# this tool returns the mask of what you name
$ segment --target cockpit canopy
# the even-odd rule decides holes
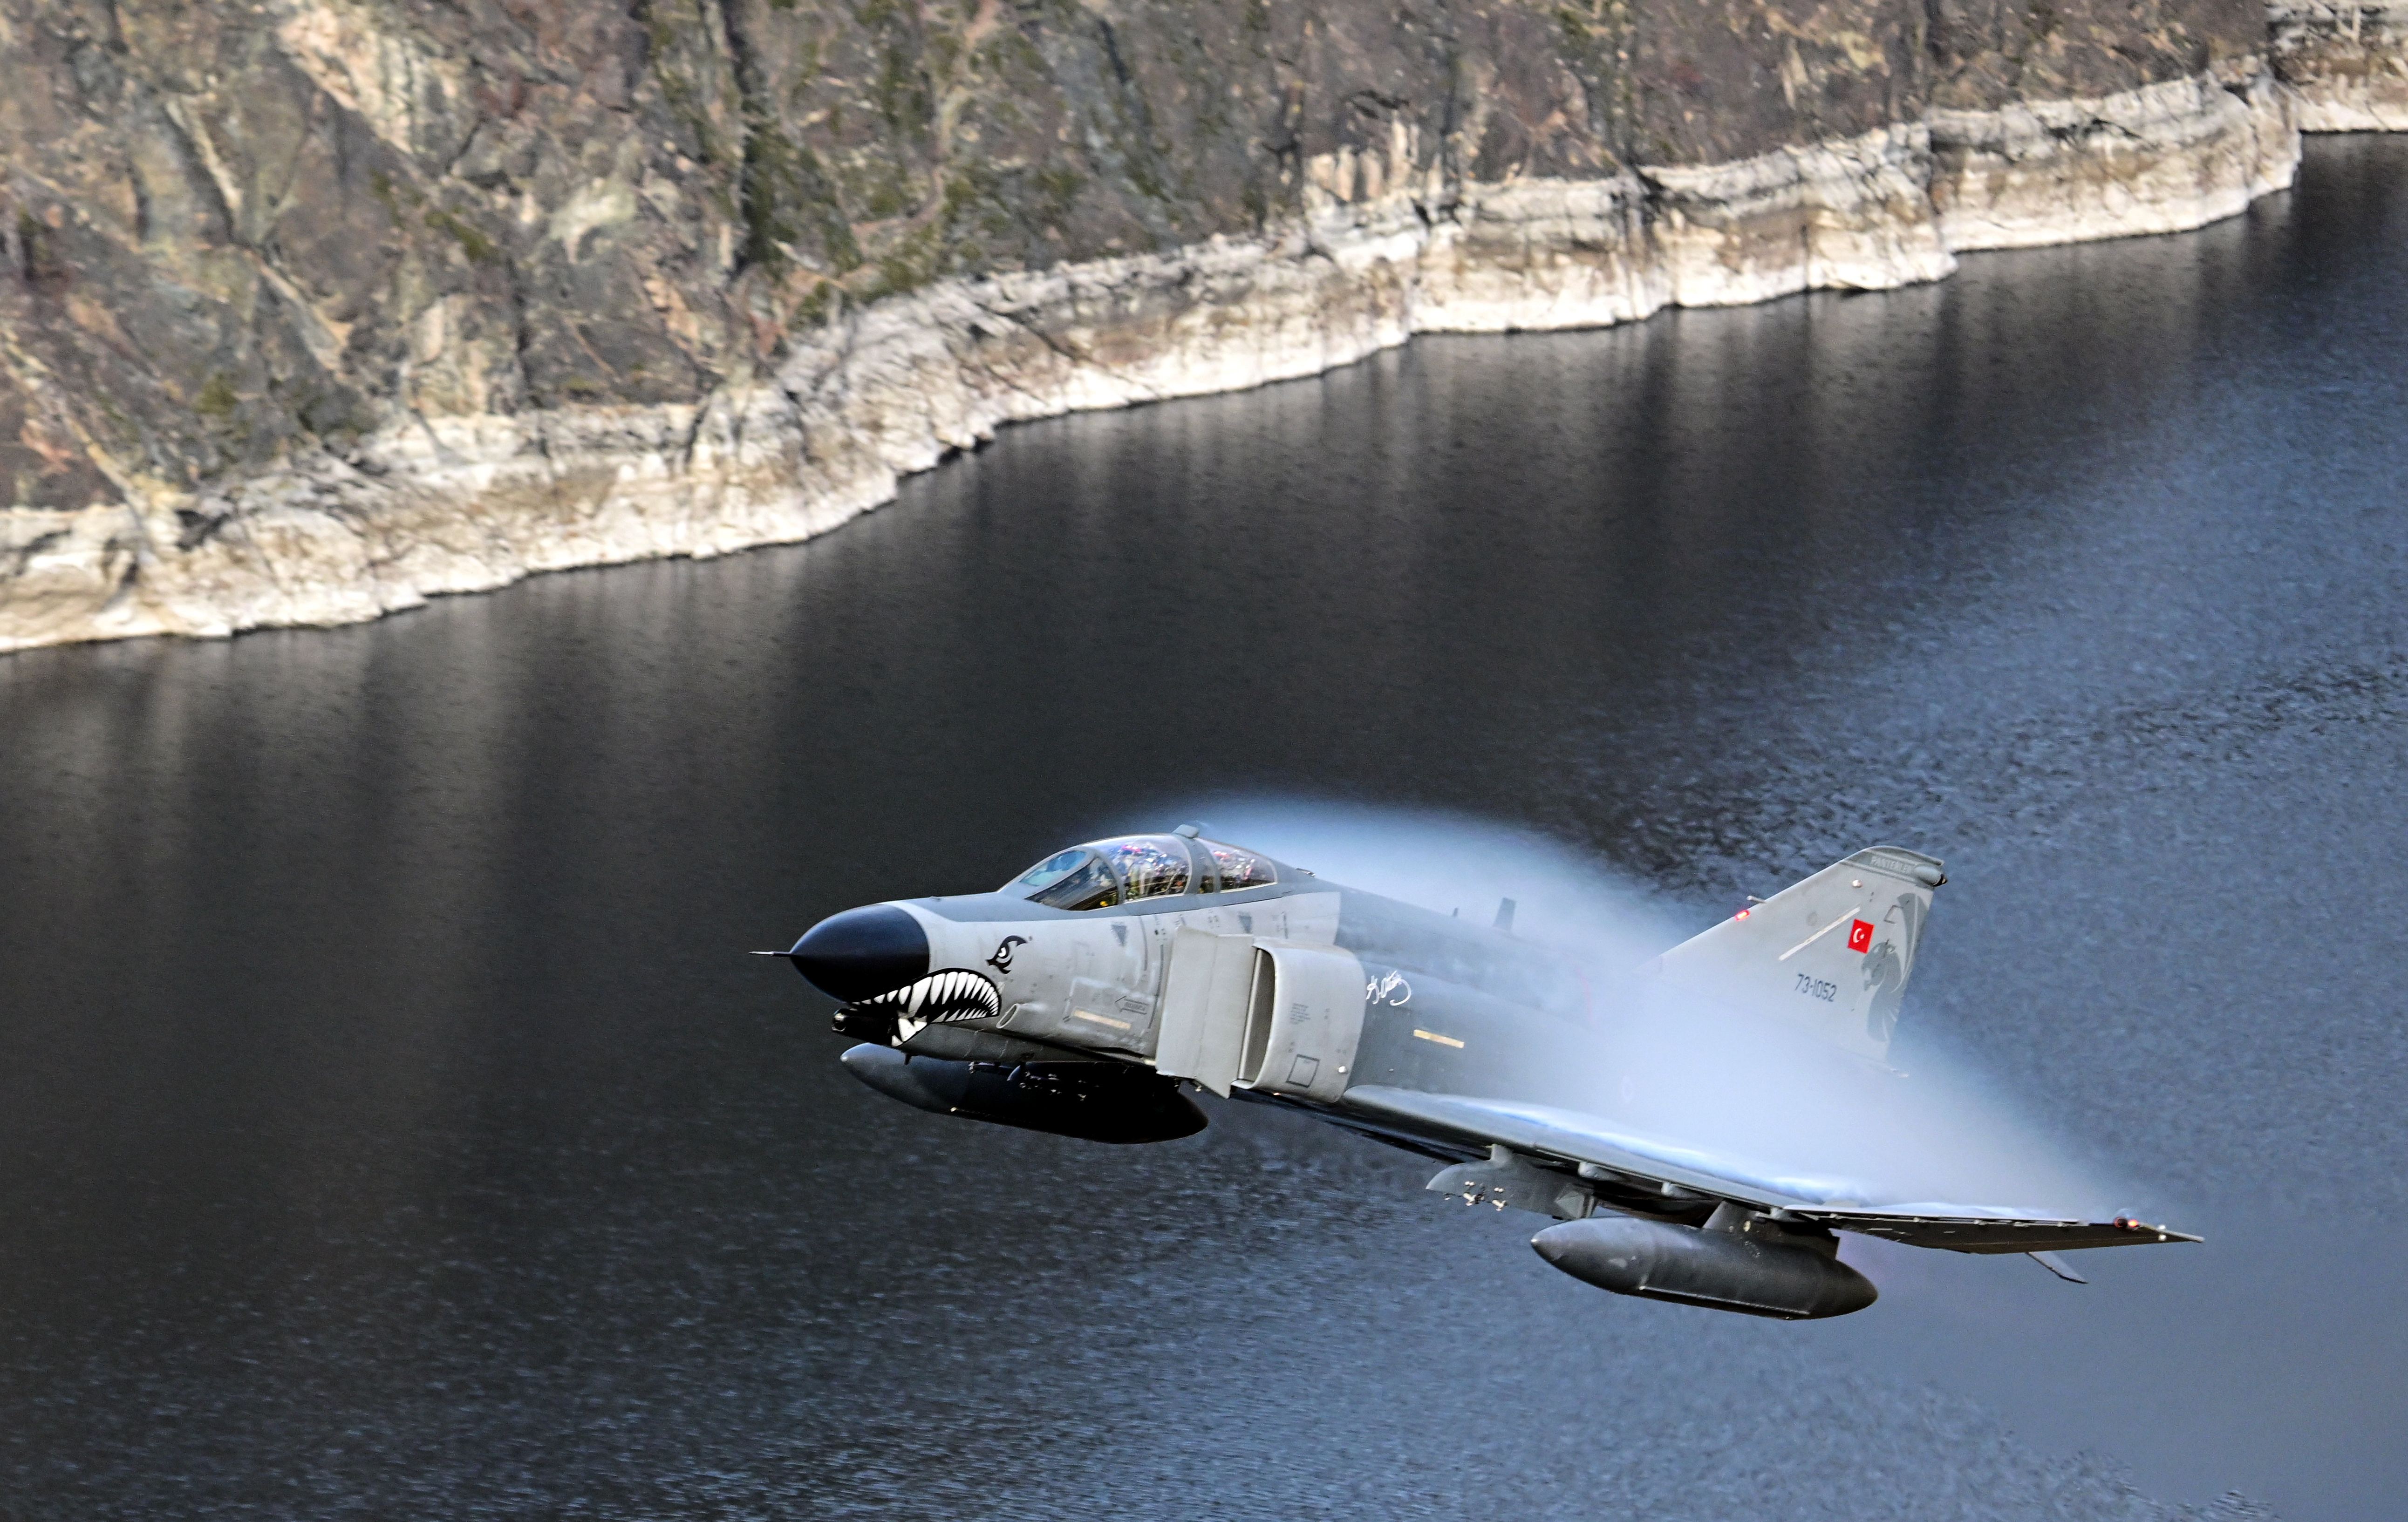
[[[1092,910],[1154,897],[1237,891],[1268,886],[1278,881],[1275,864],[1255,853],[1217,842],[1177,835],[1138,835],[1096,842],[1064,850],[1039,862],[1000,889],[1062,910]]]

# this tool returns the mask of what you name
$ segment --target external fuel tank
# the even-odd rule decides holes
[[[1805,1236],[1782,1230],[1759,1216],[1727,1223],[1722,1212],[1703,1229],[1632,1217],[1592,1217],[1554,1226],[1534,1235],[1531,1245],[1552,1265],[1575,1277],[1615,1293],[1784,1319],[1822,1318],[1850,1314],[1874,1303],[1878,1290],[1861,1273],[1836,1259],[1836,1245],[1828,1232]]]

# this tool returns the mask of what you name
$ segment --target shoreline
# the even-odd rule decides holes
[[[1933,111],[1928,120],[1712,166],[1644,166],[1604,178],[1455,183],[1411,170],[1424,157],[1403,131],[1383,155],[1330,154],[1304,163],[1306,216],[1270,238],[1213,240],[1168,252],[938,284],[791,335],[781,362],[687,404],[399,418],[343,459],[317,451],[208,493],[158,493],[76,512],[0,508],[0,651],[164,633],[213,638],[253,628],[356,623],[448,594],[494,590],[538,572],[729,551],[811,538],[894,498],[901,480],[1017,421],[1254,387],[1328,372],[1426,333],[1561,331],[1637,321],[1669,306],[1742,306],[1812,290],[1881,290],[1946,278],[1960,253],[2189,231],[2221,220],[2294,181],[2302,130],[2336,116],[2252,60],[2246,71],[2169,81],[2104,97],[2026,104],[1993,112]]]

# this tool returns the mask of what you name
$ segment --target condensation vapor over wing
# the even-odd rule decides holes
[[[1983,1079],[1912,1038],[1913,989],[1890,1064],[1872,1062],[1749,1011],[1727,1008],[1670,984],[1648,970],[1659,953],[1713,924],[1717,910],[1688,905],[1540,836],[1452,814],[1259,799],[1192,806],[1218,831],[1341,884],[1489,924],[1502,899],[1514,902],[1513,935],[1574,960],[1587,986],[1592,1024],[1610,1038],[1593,1071],[1565,1071],[1566,1052],[1532,1049],[1518,1093],[1493,1098],[1570,1097],[1601,1117],[1674,1141],[1852,1182],[1874,1201],[1972,1201],[2097,1216],[2146,1195],[2090,1176],[2065,1158],[2058,1143],[2015,1113]],[[1935,914],[1932,934],[1947,934],[1946,910]]]

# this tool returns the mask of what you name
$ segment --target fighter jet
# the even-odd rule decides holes
[[[2200,1239],[2122,1216],[2100,1222],[2006,1207],[1867,1200],[1861,1186],[1698,1146],[1617,1117],[1595,1083],[1615,1062],[1615,1010],[1599,1010],[1578,962],[1513,934],[1511,900],[1484,925],[1321,880],[1309,871],[1181,826],[1176,832],[1096,841],[1054,853],[994,892],[895,901],[846,910],[813,926],[782,954],[807,980],[840,1002],[834,1028],[856,1040],[840,1060],[870,1088],[923,1110],[1106,1143],[1154,1143],[1190,1136],[1208,1124],[1188,1090],[1283,1106],[1446,1164],[1428,1188],[1470,1202],[1554,1217],[1531,1241],[1541,1259],[1569,1274],[1618,1294],[1789,1320],[1844,1316],[1874,1302],[1875,1286],[1836,1255],[1840,1230],[1969,1254],[2030,1254],[2062,1277],[2082,1282],[2055,1251]],[[1943,867],[1938,860],[1892,846],[1863,849],[1663,952],[1641,976],[1700,1005],[1769,1015],[1824,1048],[1877,1067],[1884,1060]]]

